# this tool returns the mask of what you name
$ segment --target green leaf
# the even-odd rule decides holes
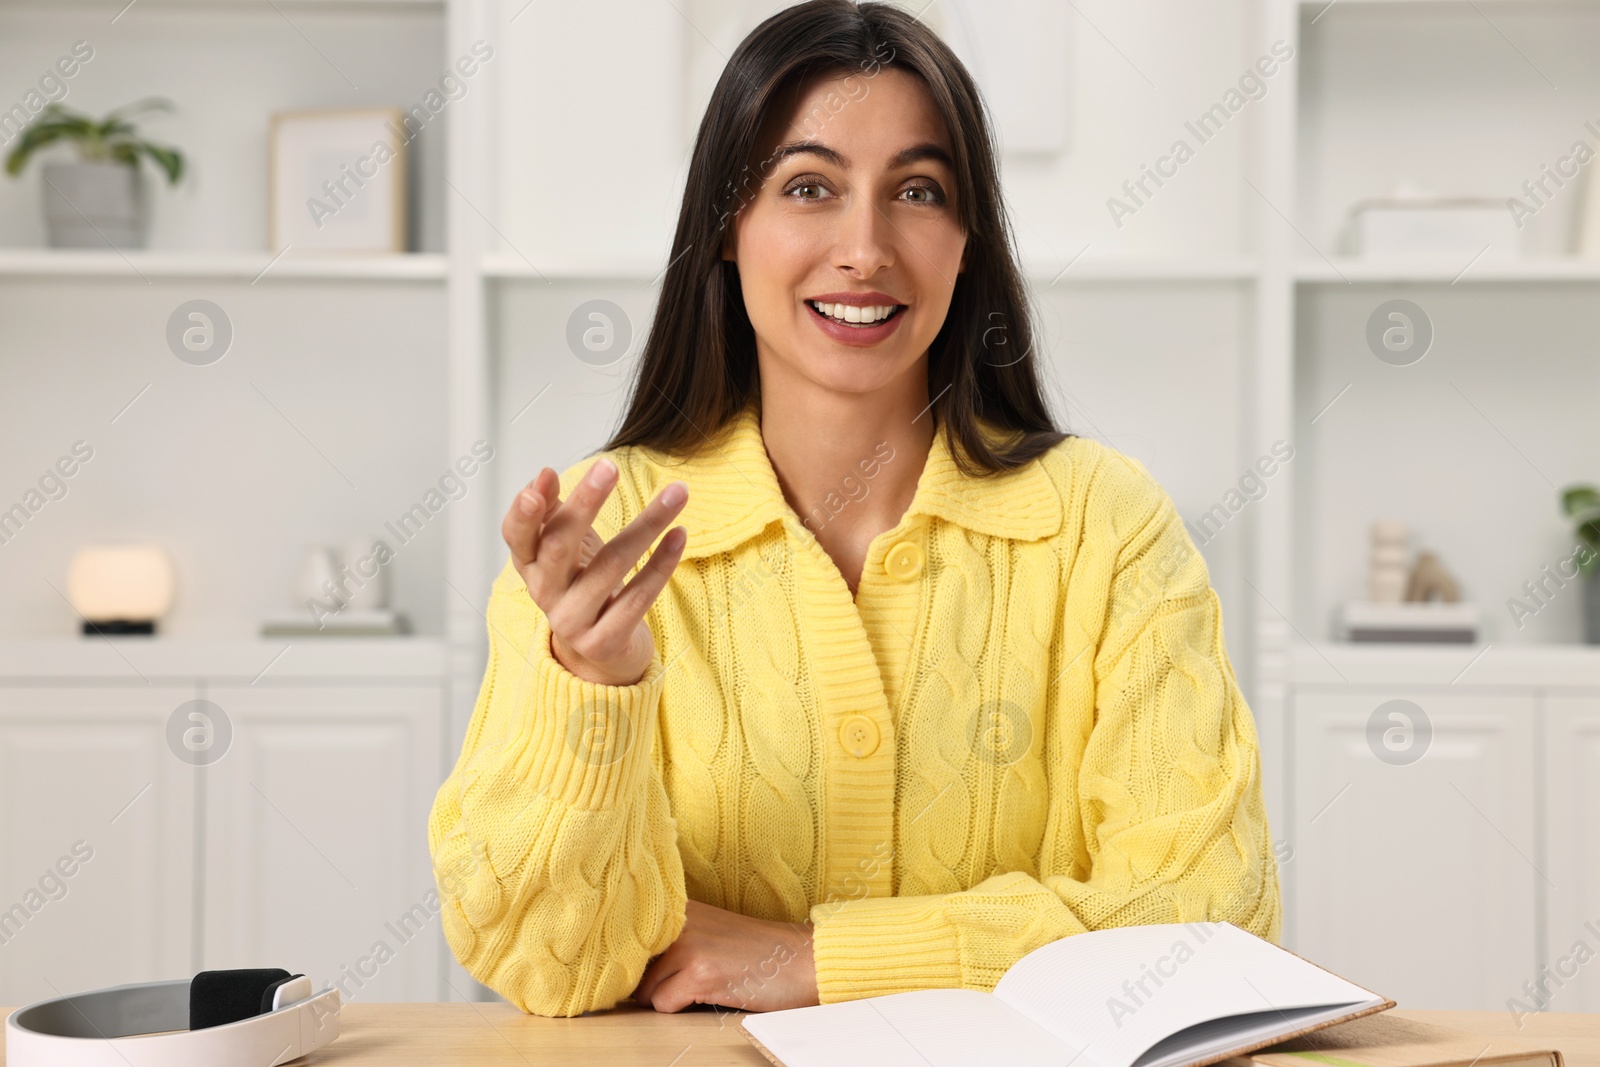
[[[176,185],[182,175],[184,167],[184,158],[178,150],[168,147],[155,145],[144,141],[137,142],[137,148],[143,152],[166,173],[170,185]]]
[[[106,127],[112,127],[122,119],[129,116],[155,110],[171,111],[175,109],[171,101],[162,97],[148,97],[114,110],[105,117],[103,122]]]
[[[80,158],[91,161],[110,159],[136,167],[140,152],[148,155],[167,175],[170,184],[175,184],[183,173],[184,159],[176,148],[148,144],[138,137],[135,125],[127,121],[129,116],[156,110],[174,110],[174,105],[164,97],[148,97],[114,110],[97,122],[92,117],[55,102],[46,105],[35,121],[26,127],[20,140],[6,158],[5,170],[12,175],[17,175],[37,150],[57,141],[78,142]]]
[[[1571,485],[1562,490],[1561,501],[1564,514],[1571,517],[1584,510],[1600,509],[1600,490],[1591,485]]]
[[[35,151],[59,140],[73,140],[82,138],[82,131],[78,124],[55,122],[46,125],[34,124],[27,128],[18,144],[7,157],[6,170],[11,175],[18,174]]]
[[[41,112],[39,118],[39,122],[57,121],[80,125],[86,129],[93,126],[93,118],[87,114],[68,107],[57,102],[48,103]]]

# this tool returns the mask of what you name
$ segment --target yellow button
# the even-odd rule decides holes
[[[863,715],[854,715],[844,720],[839,727],[839,736],[843,748],[854,757],[864,758],[873,753],[879,744],[880,734],[877,725],[873,719]]]
[[[915,577],[921,573],[924,558],[922,550],[914,542],[906,541],[894,545],[885,556],[884,569],[889,576],[902,580],[908,580]]]

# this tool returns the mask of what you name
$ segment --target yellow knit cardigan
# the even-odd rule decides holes
[[[437,793],[427,826],[445,937],[467,971],[526,1012],[562,1017],[616,1005],[683,929],[686,897],[759,918],[813,923],[817,981],[823,1003],[931,987],[991,988],[1011,964],[1038,945],[1086,930],[1128,924],[1225,920],[1275,941],[1281,932],[1278,874],[1262,798],[1257,734],[1225,651],[1219,606],[1204,563],[1168,496],[1141,463],[1091,439],[1069,438],[1027,466],[992,479],[963,476],[938,432],[903,519],[871,542],[856,599],[811,530],[872,487],[872,478],[898,459],[886,444],[804,522],[785,502],[762,441],[756,400],[693,458],[675,460],[639,447],[612,451],[621,475],[594,526],[608,540],[672,479],[689,484],[684,560],[648,614],[658,654],[638,684],[606,687],[575,678],[552,657],[549,625],[508,558],[489,596],[487,670],[456,766]],[[592,459],[561,474],[564,500]]]

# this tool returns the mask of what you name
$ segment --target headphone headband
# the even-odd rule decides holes
[[[339,1035],[340,993],[335,987],[313,995],[309,979],[282,971],[205,971],[194,979],[124,985],[42,1001],[16,1010],[6,1021],[6,1067],[214,1067],[218,1064],[264,1067],[287,1063],[329,1043]],[[210,990],[244,981],[253,984],[256,996],[266,996],[261,1012],[214,1023],[194,1022],[208,1013],[217,1019],[217,1009],[202,992],[202,978],[211,976]],[[203,1002],[191,1004],[191,987],[197,996]]]

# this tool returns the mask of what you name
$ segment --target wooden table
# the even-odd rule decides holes
[[[535,1067],[572,1064],[587,1067],[768,1067],[770,1063],[750,1045],[737,1025],[743,1013],[704,1008],[668,1015],[629,1006],[572,1019],[552,1019],[526,1015],[505,1003],[354,1003],[347,1004],[341,1012],[341,1036],[331,1045],[297,1062],[307,1065],[410,1067]],[[1569,1067],[1600,1067],[1600,1015],[1548,1013],[1527,1018],[1521,1031],[1507,1012],[1395,1011],[1397,1015],[1480,1034],[1486,1041],[1559,1048]],[[0,1017],[14,1009],[2,1008]]]

